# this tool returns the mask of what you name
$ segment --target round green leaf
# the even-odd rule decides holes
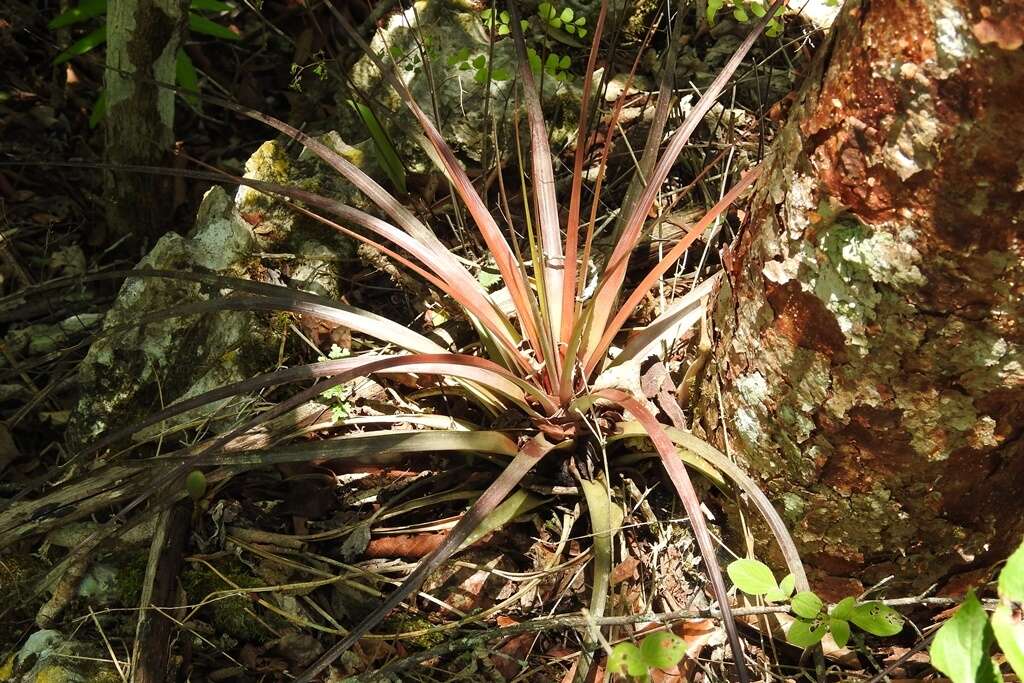
[[[875,601],[857,605],[853,610],[850,620],[861,629],[876,636],[890,636],[898,634],[902,630],[904,621],[901,615],[893,609],[879,602]]]
[[[563,23],[568,23],[572,21],[574,17],[574,12],[571,8],[567,7],[562,10],[560,17],[559,17]]]
[[[640,651],[643,658],[649,667],[667,669],[676,665],[686,653],[686,645],[685,641],[669,631],[661,631],[645,636],[640,645]]]
[[[800,619],[796,619],[791,625],[787,633],[787,639],[791,644],[805,649],[813,646],[819,643],[829,629],[824,622]]]
[[[793,574],[787,574],[781,581],[779,584],[780,591],[787,597],[791,596],[795,589],[795,578]]]
[[[743,558],[730,563],[727,568],[727,573],[734,584],[742,591],[751,595],[761,595],[779,588],[769,567],[760,561]]]
[[[837,646],[841,648],[846,646],[849,640],[851,633],[850,623],[844,620],[832,618],[829,622],[829,629]]]
[[[813,619],[819,615],[823,607],[823,603],[817,595],[809,591],[805,591],[794,596],[791,601],[791,606],[794,613],[801,617],[808,619]]]
[[[632,643],[624,642],[614,646],[607,660],[608,673],[624,676],[643,676],[647,674],[648,667],[639,648]]]
[[[831,609],[830,614],[833,618],[849,621],[852,617],[854,608],[856,605],[855,597],[845,597]]]
[[[186,490],[192,499],[197,501],[203,498],[206,492],[207,487],[207,483],[204,473],[198,470],[193,470],[186,476],[185,485]]]

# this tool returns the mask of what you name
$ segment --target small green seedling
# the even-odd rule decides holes
[[[991,645],[997,642],[1010,666],[1019,677],[1024,677],[1024,618],[1021,607],[1024,602],[1024,543],[1011,556],[1000,573],[997,586],[999,602],[990,620],[973,590],[969,591],[966,598],[957,611],[938,631],[930,647],[932,665],[956,683],[994,683],[1003,681],[998,665],[991,657]]]
[[[550,26],[555,29],[560,29],[571,35],[581,38],[587,36],[586,17],[582,15],[576,15],[572,8],[566,7],[559,10],[550,3],[542,2],[538,7],[537,14]]]
[[[827,633],[831,633],[838,647],[845,647],[851,636],[851,623],[867,633],[878,636],[890,636],[898,634],[902,630],[904,621],[902,616],[892,608],[878,601],[858,603],[854,597],[847,597],[829,609],[817,595],[810,591],[803,591],[794,595],[795,580],[791,573],[777,584],[770,567],[759,561],[745,558],[734,561],[727,568],[727,573],[737,588],[748,594],[762,597],[766,602],[780,603],[789,601],[791,609],[796,618],[787,632],[787,640],[798,647],[807,648],[817,645]]]
[[[185,488],[190,497],[195,501],[199,501],[205,496],[207,489],[207,481],[204,474],[199,470],[193,470],[187,476],[185,482]]]
[[[331,408],[332,421],[337,422],[350,417],[352,407],[350,401],[352,393],[352,387],[350,383],[344,383],[327,389],[320,396],[328,401]],[[319,357],[319,361],[336,360],[350,356],[350,350],[341,348],[338,344],[333,344],[327,355]]]
[[[488,59],[486,55],[480,54],[472,57],[469,48],[465,47],[448,57],[448,65],[456,68],[460,71],[474,71],[473,80],[480,85],[486,83],[488,76]],[[506,81],[511,79],[512,75],[508,69],[495,66],[490,71],[490,78],[494,81]]]
[[[489,30],[493,31],[497,36],[505,36],[510,34],[510,15],[508,11],[495,11],[489,8],[481,11],[480,16]],[[521,30],[525,33],[529,26],[529,22],[523,18],[520,22]]]
[[[709,24],[715,24],[718,13],[727,7],[731,10],[732,16],[741,23],[749,23],[752,18],[760,18],[764,16],[771,4],[771,0],[707,0],[706,11],[706,17]],[[778,16],[782,9],[781,6],[775,16],[770,19],[766,27],[766,35],[770,37],[776,37],[782,34],[783,26]],[[839,0],[826,0],[826,5],[835,6],[839,4]]]
[[[572,80],[572,74],[567,71],[571,65],[571,58],[567,55],[559,55],[555,53],[549,53],[543,61],[539,54],[532,48],[528,48],[527,53],[528,59],[531,69],[538,77],[542,72],[560,82]]]
[[[683,639],[668,631],[659,631],[646,635],[642,640],[639,647],[629,642],[620,643],[614,646],[608,658],[607,669],[610,674],[645,681],[650,680],[650,669],[670,669],[681,661],[686,651],[686,644]]]

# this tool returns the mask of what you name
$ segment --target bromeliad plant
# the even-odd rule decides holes
[[[707,282],[636,334],[614,358],[610,348],[645,295],[759,174],[752,169],[629,291],[624,290],[631,253],[640,241],[646,219],[673,164],[763,28],[766,18],[756,25],[659,155],[660,132],[649,145],[642,189],[623,206],[619,238],[603,259],[603,268],[592,292],[586,278],[595,247],[596,199],[586,221],[582,216],[585,144],[577,144],[566,221],[561,222],[552,161],[540,100],[515,7],[511,2],[509,25],[518,57],[518,73],[529,131],[531,172],[524,194],[525,247],[505,234],[439,132],[403,83],[338,14],[337,18],[368,55],[417,120],[427,146],[466,208],[506,285],[507,304],[489,292],[418,217],[361,170],[317,140],[272,117],[225,102],[218,103],[269,125],[322,159],[369,198],[386,219],[297,188],[236,177],[233,181],[295,201],[295,209],[346,235],[371,245],[419,276],[459,307],[480,336],[482,355],[460,353],[386,318],[305,292],[205,274],[133,271],[137,275],[184,278],[234,290],[237,295],[186,307],[189,313],[215,309],[286,310],[316,316],[405,351],[394,355],[375,354],[331,359],[264,375],[181,402],[93,446],[94,451],[144,427],[223,398],[296,381],[323,379],[237,428],[190,453],[160,480],[170,485],[200,467],[444,450],[492,454],[509,459],[503,470],[450,531],[446,538],[377,609],[296,680],[308,682],[416,591],[425,578],[471,539],[480,523],[510,495],[526,474],[551,455],[583,458],[594,435],[588,415],[599,409],[621,421],[611,438],[647,437],[652,444],[687,512],[734,654],[739,680],[748,680],[722,574],[685,462],[719,478],[726,476],[747,493],[777,536],[800,590],[808,588],[794,548],[778,515],[750,479],[717,451],[685,432],[663,426],[643,402],[614,380],[616,368],[638,359],[663,334],[699,317],[699,305],[711,288]],[[518,415],[513,431],[396,430],[354,434],[255,453],[229,453],[225,447],[234,437],[358,377],[395,373],[438,376],[493,415]],[[600,618],[607,600],[610,539],[622,518],[608,501],[607,487],[581,479],[594,531],[595,557],[607,566],[596,568],[589,613]],[[583,90],[580,118],[581,140],[589,123],[592,80],[606,12],[604,5],[596,22]],[[117,515],[121,518],[145,499],[140,496]]]

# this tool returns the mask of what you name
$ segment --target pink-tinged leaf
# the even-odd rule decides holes
[[[739,680],[745,683],[749,680],[742,648],[730,606],[727,591],[713,543],[700,507],[700,503],[686,469],[677,455],[676,448],[660,423],[640,402],[625,392],[613,389],[606,389],[595,392],[589,397],[584,398],[582,402],[591,401],[595,398],[602,398],[618,404],[630,412],[647,433],[653,443],[686,511],[701,553],[714,596],[719,605],[732,651]]]
[[[663,274],[668,271],[685,252],[704,232],[736,199],[760,174],[762,167],[758,166],[746,173],[715,206],[704,215],[692,228],[641,281],[618,310],[610,323],[606,325],[598,342],[590,351],[585,364],[585,373],[588,375],[595,369],[617,333],[648,292]],[[620,257],[628,259],[628,254]]]
[[[631,214],[627,219],[623,233],[612,252],[593,299],[595,315],[591,336],[603,334],[625,277],[630,254],[638,242],[645,220],[653,205],[658,192],[679,155],[691,136],[715,102],[775,11],[783,4],[784,0],[775,0],[772,6],[761,19],[754,23],[750,32],[691,111],[680,128],[673,133],[665,152],[657,164]],[[592,371],[600,355],[595,349],[596,343],[587,345],[588,355],[587,367]]]
[[[331,648],[308,669],[294,679],[294,683],[310,683],[326,668],[385,618],[394,609],[417,590],[425,578],[454,554],[491,511],[499,505],[522,479],[553,448],[541,436],[529,441],[500,475],[483,493],[449,533],[442,544],[436,550],[421,561],[414,570],[393,593],[342,640]]]
[[[541,100],[530,68],[517,10],[514,2],[509,4],[511,31],[517,54],[531,141],[531,175],[534,203],[541,240],[540,249],[542,261],[542,279],[547,318],[545,327],[549,330],[555,352],[554,362],[556,373],[561,369],[561,355],[557,350],[562,328],[563,288],[565,272],[574,269],[575,264],[567,264],[563,253],[553,168]]]
[[[578,280],[585,284],[587,264],[585,260],[579,267],[575,262],[578,250],[583,178],[583,166],[589,132],[589,115],[592,85],[607,12],[607,0],[603,0],[600,9],[594,30],[586,69],[584,75],[576,147],[574,155],[572,183],[570,193],[566,232],[564,278],[562,288],[562,303],[560,343],[571,346],[574,329],[576,302]],[[571,377],[571,368],[575,361],[576,354],[567,351],[563,362],[570,368],[567,382],[565,368],[559,388],[560,400],[567,401],[572,392]],[[583,268],[578,277],[577,267]]]
[[[435,126],[416,101],[405,85],[379,58],[343,15],[331,4],[327,5],[349,36],[372,62],[396,92],[419,123],[428,141],[442,162],[446,173],[477,225],[483,238],[495,260],[496,265],[508,285],[526,335],[536,347],[536,330],[532,328],[529,299],[533,296],[519,267],[518,261],[504,236],[452,151]]]

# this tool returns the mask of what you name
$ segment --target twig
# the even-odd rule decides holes
[[[476,649],[491,641],[530,632],[538,632],[566,628],[582,628],[594,626],[617,626],[648,622],[669,622],[690,619],[721,619],[721,613],[716,609],[701,609],[595,618],[578,613],[534,619],[503,628],[490,629],[451,639],[435,647],[392,662],[377,670],[344,679],[342,683],[370,683],[374,681],[384,680],[386,676],[408,669],[428,660],[454,652]],[[930,598],[909,597],[879,601],[889,606],[952,606],[960,603],[952,598]],[[757,607],[736,608],[731,611],[734,616],[748,616],[792,613],[788,605],[773,605]]]
[[[156,605],[175,605],[178,590],[177,580],[188,535],[191,505],[186,502],[179,502],[162,513],[152,542],[147,566],[133,651],[131,677],[132,683],[159,683],[166,677],[172,623],[159,612],[150,608]]]

